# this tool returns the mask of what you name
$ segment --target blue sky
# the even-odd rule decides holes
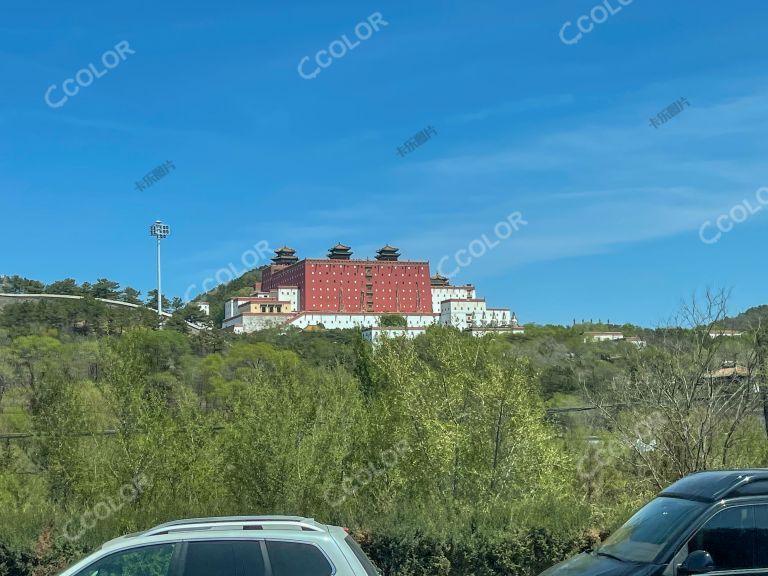
[[[357,256],[371,256],[385,243],[397,244],[405,257],[437,263],[447,256],[446,272],[457,254],[516,211],[528,224],[457,272],[454,281],[474,283],[492,306],[510,306],[523,322],[562,323],[587,318],[655,325],[669,317],[682,299],[709,286],[733,288],[733,311],[768,302],[768,273],[763,254],[768,209],[760,210],[710,244],[700,241],[700,227],[746,200],[757,207],[756,190],[768,184],[768,85],[764,25],[768,11],[765,1],[747,0],[731,7],[709,0],[679,2],[636,0],[618,10],[620,0],[608,0],[616,12],[571,46],[559,40],[562,25],[591,12],[597,1],[380,1],[176,3],[28,2],[6,5],[0,25],[0,223],[3,233],[0,272],[51,281],[68,276],[87,282],[105,276],[146,291],[154,287],[154,248],[147,226],[158,217],[172,226],[172,236],[164,242],[164,292],[181,296],[229,264],[243,272],[242,253],[262,241],[296,248],[300,256],[317,257],[338,241],[351,245]],[[45,104],[45,92],[87,66],[123,40],[136,52],[55,109]],[[378,11],[388,24],[309,81],[299,77],[297,65],[345,34],[354,39],[355,26]],[[396,153],[397,146],[431,124],[438,134],[403,158]],[[691,105],[659,128],[650,127],[649,118],[684,96]],[[142,192],[134,183],[168,159],[177,169]]]

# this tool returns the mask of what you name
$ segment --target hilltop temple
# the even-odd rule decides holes
[[[374,340],[385,332],[414,336],[434,324],[450,325],[478,336],[493,332],[523,333],[523,328],[508,308],[488,308],[485,299],[477,297],[475,287],[470,284],[452,286],[447,278],[438,274],[430,276],[429,261],[400,260],[399,248],[387,245],[378,250],[374,259],[353,259],[351,247],[341,244],[331,247],[325,259],[308,258],[299,260],[293,248],[284,246],[276,250],[271,265],[263,269],[261,282],[257,283],[251,296],[232,298],[225,303],[225,316],[222,327],[238,333],[245,333],[278,326],[294,326],[304,329],[321,326],[327,329],[362,327],[366,338]],[[407,327],[379,327],[381,315],[397,315],[406,318]]]

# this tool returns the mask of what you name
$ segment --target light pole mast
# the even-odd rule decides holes
[[[165,238],[170,234],[170,229],[168,225],[164,224],[158,219],[154,224],[150,226],[150,235],[156,237],[157,245],[157,313],[160,318],[162,314],[162,302],[161,279],[161,264],[160,241]]]

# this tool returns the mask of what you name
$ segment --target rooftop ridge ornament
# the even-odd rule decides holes
[[[376,259],[382,261],[396,261],[400,258],[399,248],[387,244],[383,247],[377,251]]]
[[[438,273],[430,278],[430,284],[433,286],[449,286],[449,279]]]
[[[289,265],[298,262],[298,257],[295,255],[297,251],[287,246],[284,246],[275,250],[275,256],[270,260],[276,265]]]
[[[330,248],[327,255],[329,259],[336,260],[351,260],[352,252],[350,246],[344,245],[338,242],[334,247]]]

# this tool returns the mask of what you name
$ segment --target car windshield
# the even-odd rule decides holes
[[[608,555],[624,561],[632,562],[651,563],[658,562],[660,557],[664,554],[690,522],[706,508],[705,503],[675,498],[659,497],[649,503],[635,514],[620,528],[609,537],[595,553]]]

